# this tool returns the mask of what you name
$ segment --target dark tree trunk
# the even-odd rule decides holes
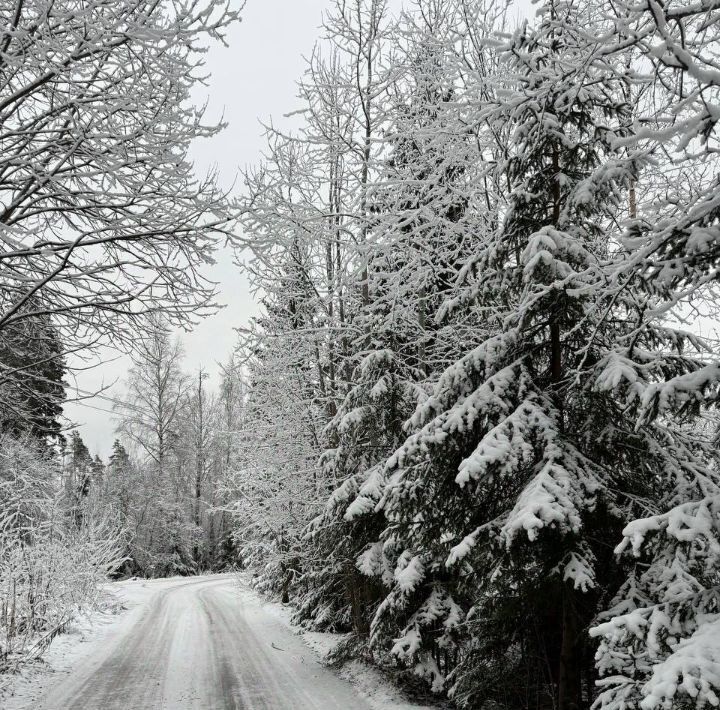
[[[582,650],[579,646],[578,619],[574,601],[576,592],[571,584],[563,583],[562,594],[562,619],[560,659],[558,689],[558,704],[559,710],[579,710],[581,701],[581,688],[582,670],[581,666]]]

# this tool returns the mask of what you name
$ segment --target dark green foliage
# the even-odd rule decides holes
[[[63,380],[66,370],[60,339],[48,316],[39,315],[28,317],[6,325],[0,330],[0,391],[3,397],[3,410],[0,420],[2,430],[16,436],[27,433],[40,440],[62,443],[61,425],[59,419],[62,413],[62,403],[65,398],[65,384]]]

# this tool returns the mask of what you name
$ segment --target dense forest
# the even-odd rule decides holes
[[[515,4],[496,0],[332,1],[289,108],[300,122],[294,131],[268,127],[264,157],[229,195],[195,176],[187,156],[192,140],[218,132],[188,100],[202,69],[202,42],[222,38],[238,13],[220,4],[32,0],[27,18],[4,2],[0,43],[0,398],[0,672],[53,637],[79,605],[92,604],[106,575],[154,577],[240,569],[258,590],[292,605],[299,626],[346,635],[333,660],[362,659],[383,669],[399,683],[464,708],[487,710],[700,710],[720,705],[720,474],[718,470],[720,359],[716,335],[720,257],[720,3],[710,0],[539,0],[521,21]],[[209,387],[205,371],[186,372],[177,328],[213,310],[216,297],[203,269],[222,240],[231,241],[257,292],[262,314],[238,328],[238,346],[222,363],[219,387]],[[117,437],[109,461],[91,456],[78,431],[65,428],[61,415],[71,360],[109,342],[133,357],[116,409]]]

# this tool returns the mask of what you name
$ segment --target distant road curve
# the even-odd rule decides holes
[[[77,665],[74,671],[45,693],[37,707],[44,710],[369,710],[370,706],[355,694],[352,686],[321,665],[313,652],[279,620],[274,618],[252,595],[241,590],[233,577],[218,575],[177,581],[158,586],[133,624]]]

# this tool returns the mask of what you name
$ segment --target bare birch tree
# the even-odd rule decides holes
[[[121,416],[119,430],[153,465],[159,477],[164,475],[168,459],[178,436],[182,409],[187,397],[186,390],[189,384],[187,376],[181,371],[182,347],[178,340],[173,340],[168,330],[158,324],[157,328],[148,340],[140,342],[134,357],[134,364],[129,373],[125,403],[120,405]]]

